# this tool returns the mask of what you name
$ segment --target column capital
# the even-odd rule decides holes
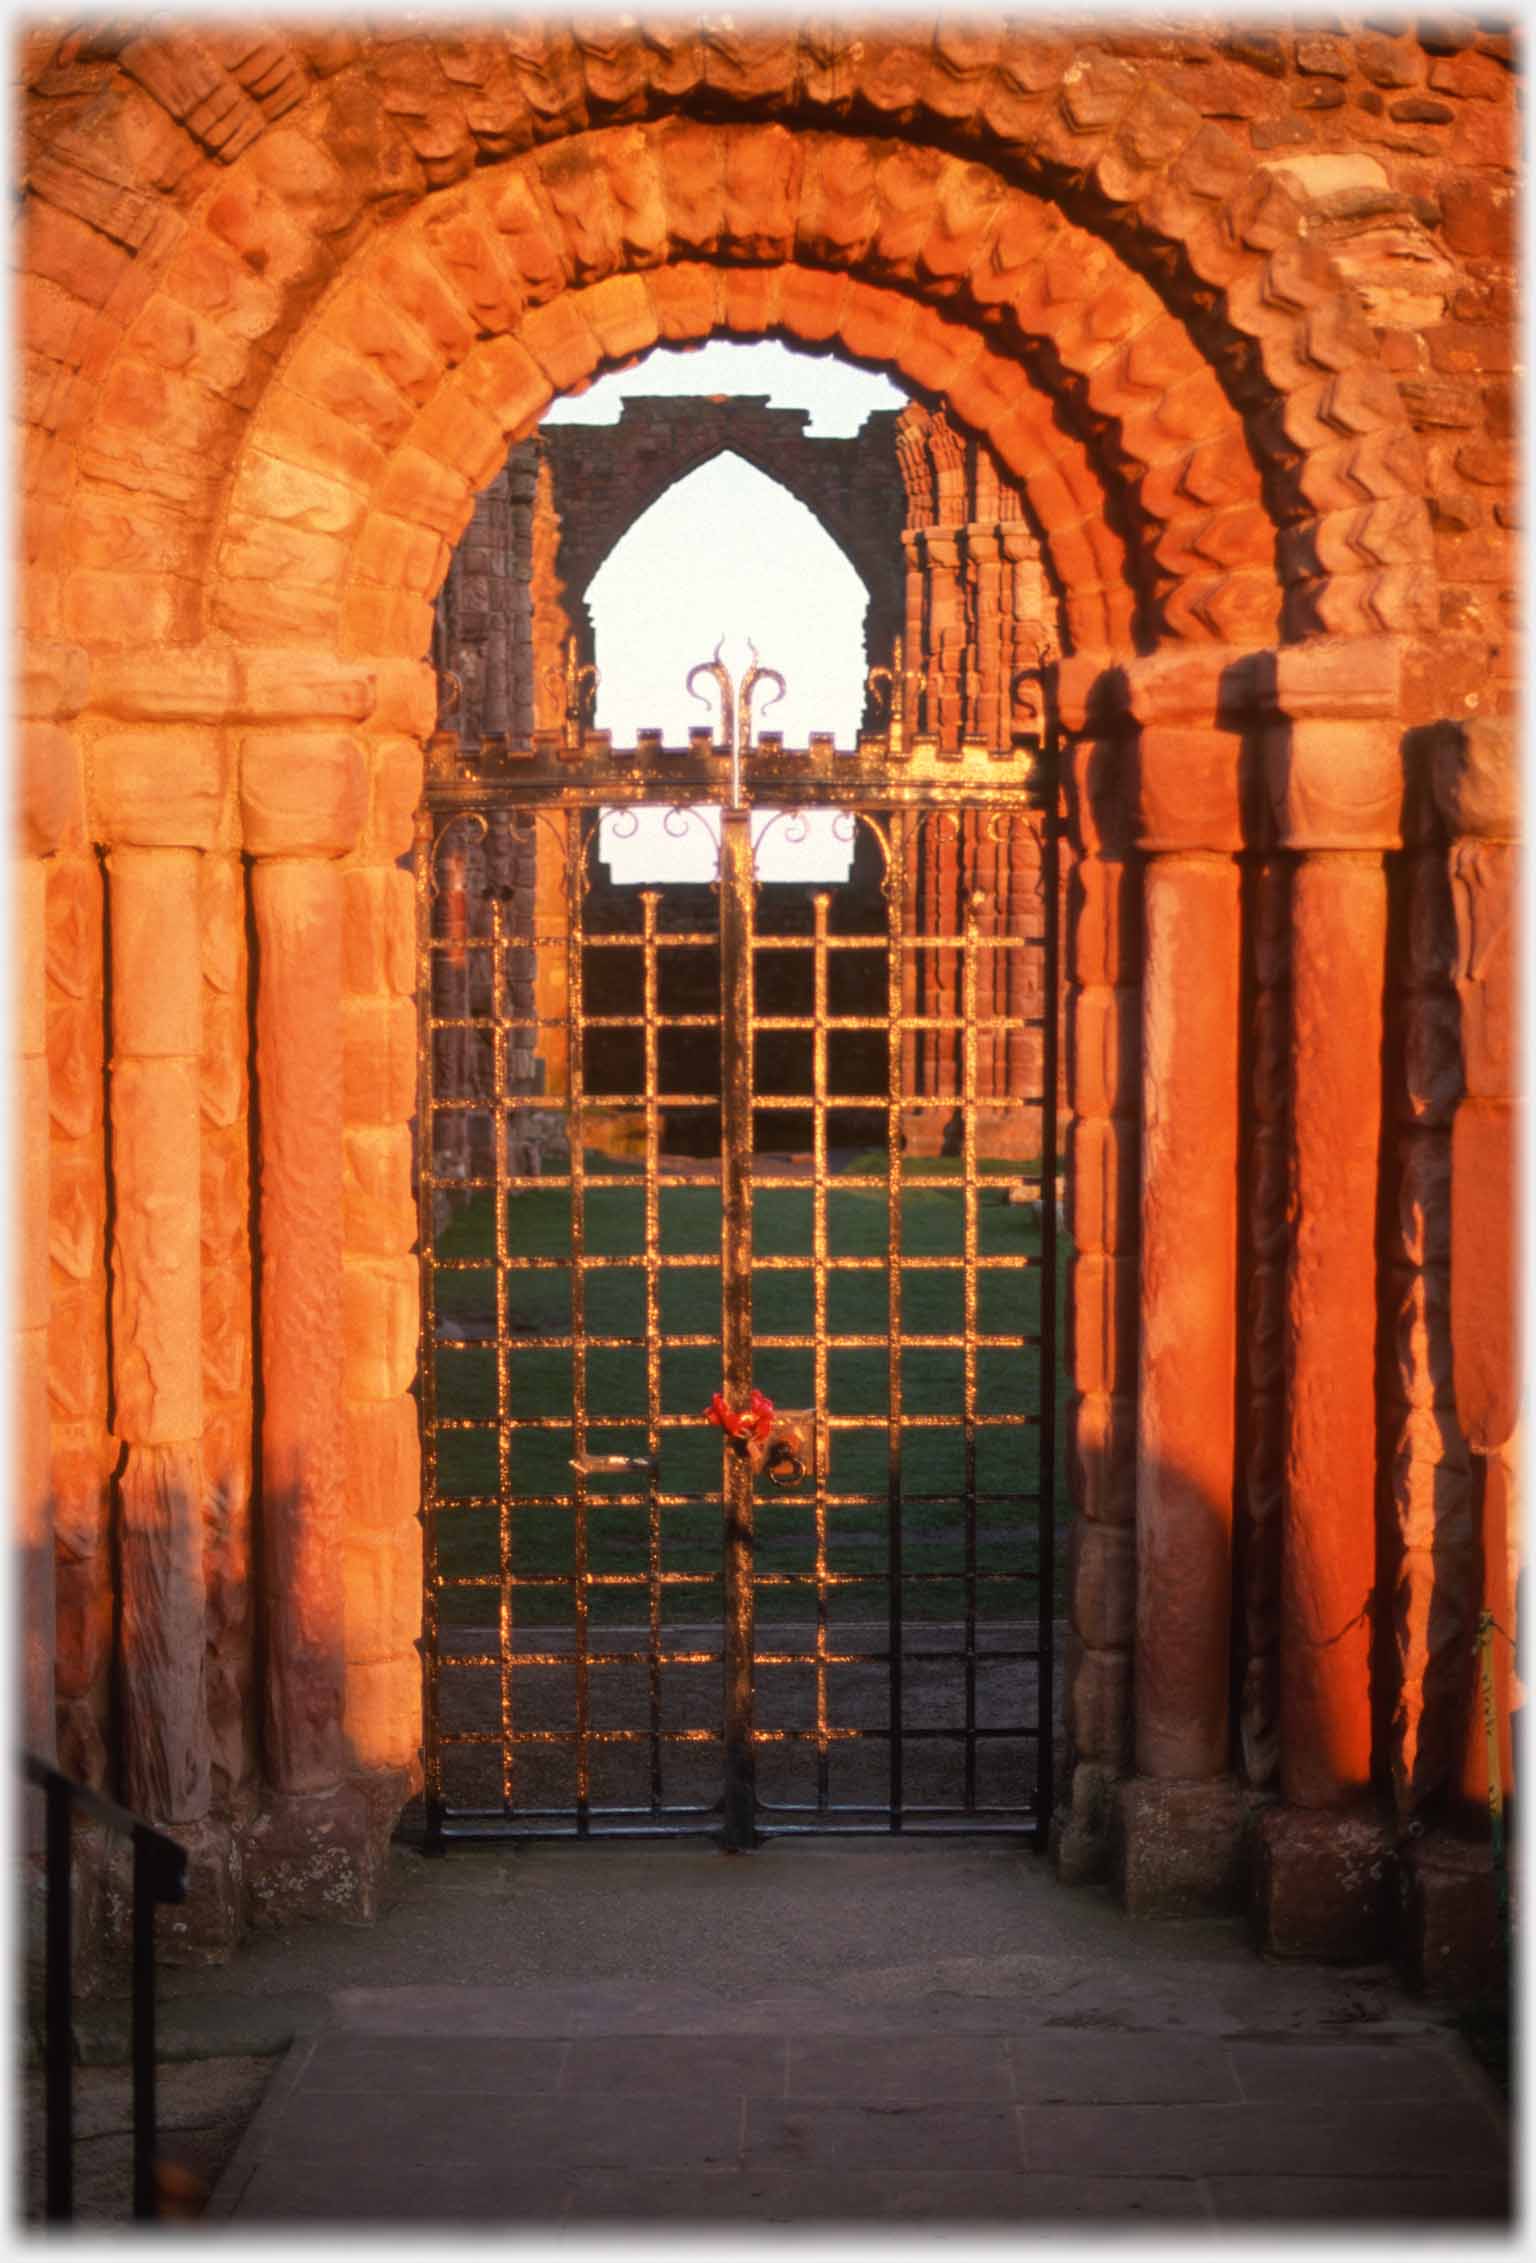
[[[1432,787],[1436,806],[1452,838],[1471,837],[1510,844],[1520,837],[1519,787],[1520,757],[1517,727],[1513,717],[1489,716],[1437,727],[1431,760]]]
[[[356,847],[368,813],[368,766],[361,745],[348,734],[307,732],[268,732],[245,735],[240,745],[239,800],[244,849],[257,858],[335,858]]]
[[[180,725],[107,733],[89,747],[86,764],[90,831],[95,840],[112,847],[211,849],[226,821],[230,766],[225,735],[209,726]]]
[[[1263,767],[1278,848],[1302,852],[1328,851],[1379,854],[1401,846],[1404,835],[1405,770],[1397,718],[1315,716],[1268,725],[1263,735]]]
[[[1176,646],[1129,663],[1125,671],[1129,708],[1138,725],[1136,779],[1138,845],[1146,854],[1237,853],[1258,829],[1249,738],[1244,732],[1260,712],[1270,656],[1223,646]]]

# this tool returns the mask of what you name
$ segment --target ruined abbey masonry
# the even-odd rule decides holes
[[[920,403],[871,415],[851,438],[811,436],[808,410],[772,409],[759,397],[632,399],[612,426],[551,426],[511,450],[507,465],[480,494],[436,600],[432,646],[442,726],[464,762],[565,720],[568,665],[584,672],[598,662],[588,589],[612,549],[680,477],[730,450],[797,497],[855,565],[869,593],[863,641],[871,678],[861,723],[878,730],[896,710],[908,732],[925,732],[950,753],[969,742],[1006,747],[1040,702],[1019,680],[1059,652],[1057,606],[1025,498],[984,445]],[[546,1026],[532,1046],[513,1044],[506,1086],[531,1096],[563,1089],[550,1057],[563,1046],[554,982],[566,926],[556,884],[539,888],[538,859],[553,884],[559,844],[548,824],[525,835],[515,882],[505,819],[492,818],[487,838],[454,838],[439,916],[441,931],[490,936],[489,888],[502,894],[504,933],[533,939],[534,994],[512,1010],[536,1012]],[[982,893],[981,933],[1037,931],[1042,857],[1039,820],[1010,820],[1000,831],[973,817],[927,834],[909,881],[908,930],[958,935],[970,892]],[[909,1149],[934,1154],[954,1135],[962,1072],[957,1032],[929,1029],[905,1038],[904,1091],[931,1104],[908,1117]],[[1039,1031],[982,1032],[976,1070],[980,1100],[1040,1090],[1044,1065]],[[1039,1015],[1038,970],[1021,952],[983,955],[977,1005],[981,1015]],[[496,1074],[490,1033],[443,1033],[438,1091],[489,1098]],[[920,953],[910,970],[908,1011],[953,1017],[958,1003],[959,952]],[[440,969],[443,1013],[484,1015],[490,1006],[490,952],[455,953]],[[449,1178],[489,1170],[491,1115],[477,1112],[445,1118],[440,1163]],[[984,1108],[980,1129],[992,1154],[1037,1154],[1040,1111]],[[870,997],[847,1010],[884,1013],[885,976],[872,968]],[[573,721],[589,721],[596,678]]]
[[[1073,866],[1064,966],[1070,1154],[1073,1555],[1066,1674],[1071,1756],[1055,1840],[1064,1878],[1116,1875],[1135,1909],[1247,1904],[1278,1953],[1395,1952],[1431,1986],[1464,1985],[1494,1939],[1476,1625],[1490,1611],[1503,1781],[1510,1785],[1520,1432],[1511,1221],[1523,1080],[1513,1008],[1518,636],[1514,232],[1521,62],[1512,23],[1455,15],[1239,28],[681,21],[465,28],[34,25],[20,31],[16,920],[16,1488],[28,1739],[185,1838],[197,1856],[185,1951],[220,1954],[252,1918],[369,1911],[382,1839],[419,1769],[414,929],[408,852],[438,703],[434,606],[482,489],[525,525],[535,637],[558,631],[555,545],[515,467],[553,397],[664,343],[770,335],[880,366],[1018,490],[1052,595]],[[902,557],[934,582],[940,676],[964,684],[944,537]],[[514,638],[485,686],[520,730]]]

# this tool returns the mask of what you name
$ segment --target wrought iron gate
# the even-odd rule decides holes
[[[466,758],[449,734],[435,740],[418,846],[425,1760],[428,1839],[717,1831],[734,1848],[788,1830],[1045,1830],[1051,1806],[1056,1327],[1057,854],[1054,750],[1040,671],[1015,688],[1032,721],[1005,745],[945,749],[905,728],[910,685],[888,671],[889,728],[840,753],[824,734],[799,751],[750,726],[757,667],[735,688],[715,660],[722,724],[669,749],[651,732],[626,749],[584,726],[574,663],[566,728]],[[707,879],[632,885],[606,870],[649,809],[706,849]],[[819,825],[842,841],[845,882],[764,879],[769,843],[808,839]]]

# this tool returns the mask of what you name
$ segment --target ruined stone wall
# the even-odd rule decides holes
[[[1395,1879],[1430,1978],[1455,1970],[1455,1910],[1488,1911],[1475,1614],[1489,1606],[1508,1772],[1517,1401],[1510,1224],[1522,1076],[1511,1004],[1515,867],[1514,222],[1518,59],[1509,27],[1451,18],[1236,29],[681,23],[438,31],[30,26],[22,33],[19,233],[18,1110],[24,1125],[16,1420],[29,1737],[68,1748],[197,1842],[207,1941],[256,1914],[368,1908],[376,1840],[418,1767],[412,948],[406,851],[436,705],[431,607],[475,500],[558,394],[662,342],[768,334],[879,365],[987,447],[1026,498],[1056,595],[1078,870],[1067,953],[1074,1118],[1072,1756],[1057,1841],[1066,1874],[1117,1873],[1137,1908],[1253,1898],[1272,1948],[1379,1951]]]

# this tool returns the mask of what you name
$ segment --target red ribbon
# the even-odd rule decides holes
[[[704,1412],[704,1419],[720,1428],[731,1438],[744,1443],[767,1437],[771,1429],[774,1411],[773,1404],[758,1388],[752,1387],[746,1412],[733,1412],[727,1405],[721,1393],[717,1390]]]

